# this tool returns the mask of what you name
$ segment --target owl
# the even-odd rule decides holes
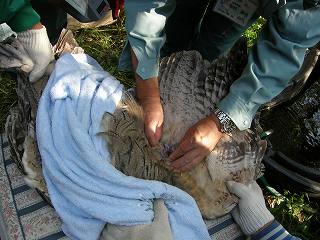
[[[225,182],[231,180],[247,183],[261,176],[263,167],[261,162],[266,148],[266,142],[260,139],[258,133],[254,130],[237,131],[229,135],[224,134],[212,152],[199,164],[188,172],[177,172],[170,169],[168,163],[169,152],[176,147],[188,129],[198,121],[211,113],[213,106],[228,94],[230,86],[240,75],[246,63],[247,55],[247,49],[242,39],[225,55],[220,57],[211,63],[203,59],[197,51],[182,51],[165,58],[160,62],[160,73],[159,77],[160,95],[164,113],[163,135],[158,145],[153,148],[149,145],[144,133],[143,110],[136,101],[133,94],[127,92],[114,113],[105,113],[102,123],[103,134],[105,138],[112,157],[111,162],[116,168],[125,174],[139,178],[160,181],[176,186],[190,194],[195,200],[204,218],[213,219],[227,213],[234,207],[238,200],[234,195],[230,194],[226,187]]]

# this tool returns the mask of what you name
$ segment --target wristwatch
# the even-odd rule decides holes
[[[234,122],[231,119],[228,115],[219,109],[220,108],[215,107],[214,109],[214,113],[218,119],[220,123],[221,129],[219,130],[223,133],[231,133],[237,130],[238,129]]]

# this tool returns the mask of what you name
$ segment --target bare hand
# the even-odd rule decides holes
[[[135,76],[136,82],[136,89],[137,97],[143,109],[144,113],[144,124],[145,124],[144,128],[145,134],[150,145],[152,146],[156,145],[159,141],[161,137],[162,133],[163,118],[163,111],[162,106],[160,100],[160,95],[158,83],[158,77],[152,77],[148,79],[142,79],[136,72]],[[135,54],[131,48],[131,52],[132,66],[135,72],[138,64],[138,61]]]
[[[194,125],[190,128],[188,130],[180,142],[177,148],[169,157],[172,161],[170,165],[173,169],[181,171],[186,171],[190,170],[204,159],[214,148],[222,136],[222,134],[220,131],[220,124],[214,113],[201,120]]]
[[[144,113],[144,120],[145,124],[144,128],[145,134],[147,138],[150,145],[152,146],[156,145],[159,141],[162,135],[163,115],[163,111],[162,106],[160,102],[160,98],[158,97],[148,97],[150,98],[145,98],[141,100],[140,101],[140,105],[141,103]]]

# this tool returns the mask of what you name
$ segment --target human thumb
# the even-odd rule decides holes
[[[163,200],[162,199],[158,199],[154,201],[154,222],[160,222],[158,221],[164,222],[168,217],[167,209],[165,205]]]
[[[235,221],[238,223],[240,222],[240,210],[238,206],[234,208],[233,208],[231,212],[231,214]]]
[[[162,133],[162,123],[161,123],[156,119],[146,119],[145,128],[145,134],[147,138],[149,143],[151,146],[155,146],[159,141],[161,137]]]
[[[226,185],[229,191],[237,196],[241,199],[246,197],[248,192],[249,192],[249,188],[245,185],[241,183],[233,181],[228,181],[227,180]]]

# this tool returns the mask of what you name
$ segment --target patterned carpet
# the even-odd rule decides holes
[[[0,133],[0,142],[1,146],[0,157],[0,240],[47,240],[68,239],[61,230],[61,221],[52,207],[40,196],[36,190],[31,188],[25,183],[24,178],[18,169],[15,163],[10,157],[9,145],[6,137]],[[234,222],[230,215],[227,215],[215,220],[206,222],[211,239],[224,240],[236,240],[245,239],[238,227]]]

